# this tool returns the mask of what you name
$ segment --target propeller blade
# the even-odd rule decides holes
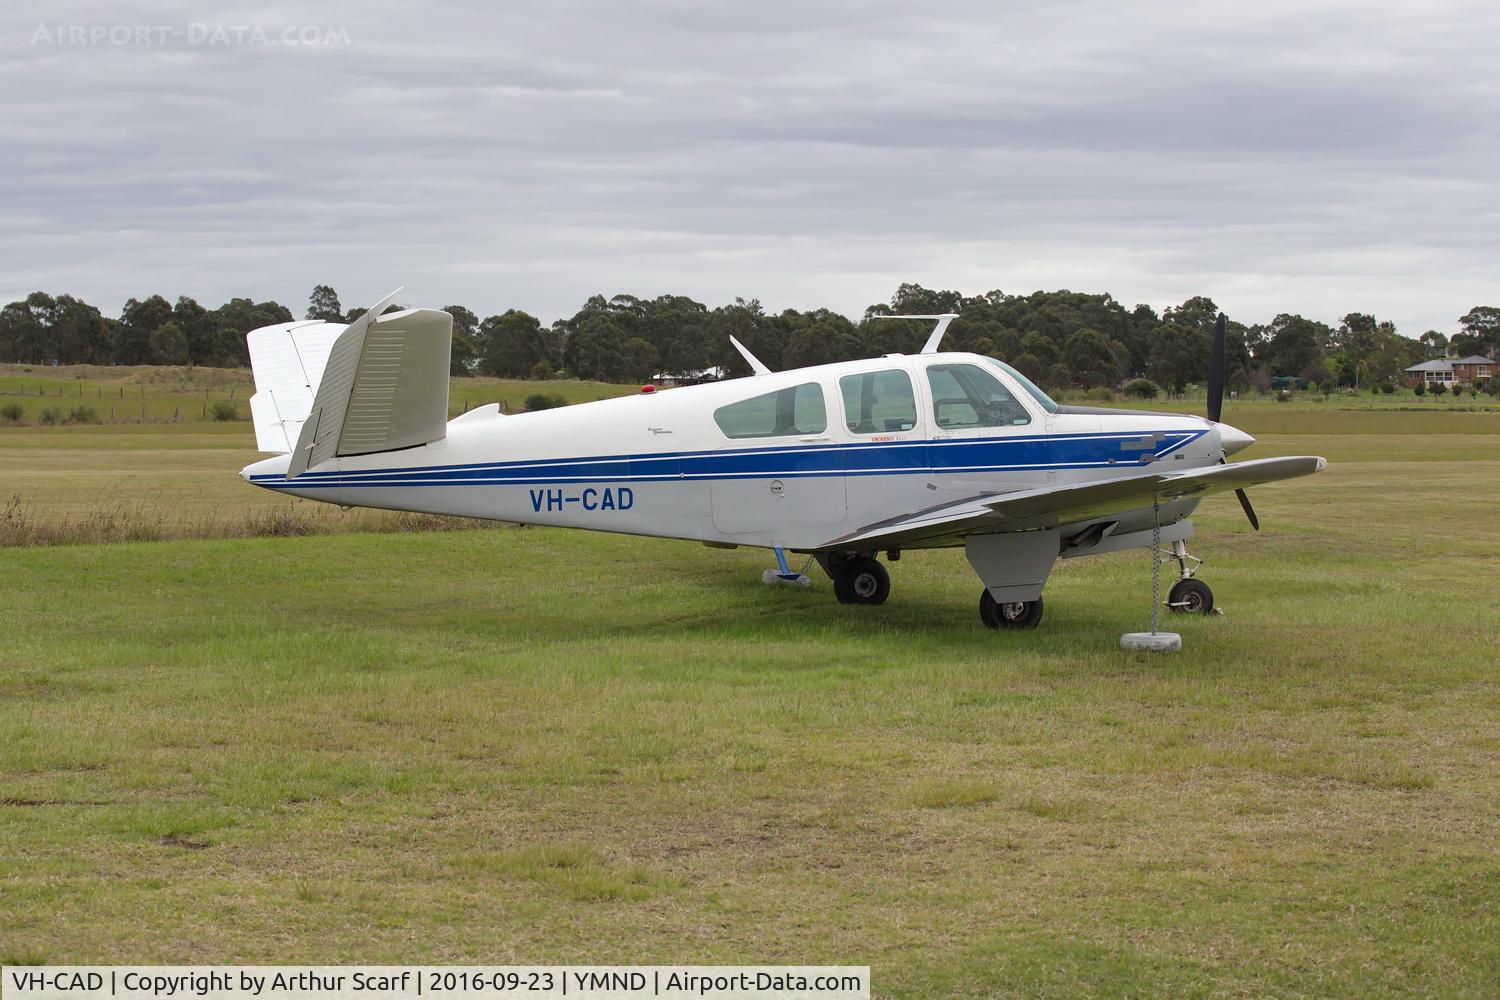
[[[1244,489],[1235,489],[1235,493],[1249,522],[1254,530],[1260,531],[1260,522]],[[1217,464],[1224,465],[1228,464],[1225,458],[1221,457]]]
[[[1259,532],[1260,528],[1260,523],[1246,492],[1242,489],[1235,489],[1235,493],[1253,529]]]
[[[1221,312],[1218,316],[1213,335],[1207,388],[1208,392],[1207,409],[1208,418],[1217,423],[1221,420],[1226,371],[1225,345],[1226,329],[1226,316]]]

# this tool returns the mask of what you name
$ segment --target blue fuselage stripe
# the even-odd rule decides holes
[[[572,482],[628,482],[926,474],[939,475],[1138,466],[1163,458],[1208,432],[1204,430],[1143,431],[1128,433],[924,440],[873,444],[821,445],[594,457],[352,471],[307,472],[292,481],[279,474],[253,475],[250,480],[257,485],[300,489],[487,484],[519,485]]]

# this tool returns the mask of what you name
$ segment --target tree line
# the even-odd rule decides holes
[[[574,315],[545,326],[534,316],[515,308],[483,318],[459,304],[442,307],[454,317],[453,374],[543,379],[560,375],[609,382],[631,382],[722,367],[730,375],[748,374],[748,367],[729,342],[732,335],[773,368],[782,369],[917,350],[930,332],[929,323],[878,321],[873,317],[918,313],[957,313],[943,346],[1000,357],[1049,389],[1113,386],[1143,376],[1174,392],[1207,379],[1211,334],[1219,309],[1210,298],[1197,296],[1158,312],[1147,304],[1128,309],[1109,295],[1058,290],[1015,295],[996,290],[975,296],[903,283],[888,302],[872,304],[857,322],[828,309],[767,311],[754,298],[712,308],[683,295],[590,297]],[[128,300],[117,319],[72,296],[37,292],[0,309],[0,361],[40,364],[198,365],[235,368],[249,364],[244,335],[257,327],[294,320],[292,310],[276,302],[236,298],[212,310],[185,296],[172,303],[160,295]],[[1478,305],[1460,317],[1452,336],[1432,329],[1413,339],[1372,314],[1350,312],[1335,326],[1294,314],[1280,313],[1265,324],[1227,323],[1228,384],[1231,389],[1269,388],[1273,376],[1292,376],[1322,385],[1366,386],[1395,381],[1408,366],[1446,353],[1493,356],[1500,351],[1500,308]],[[333,287],[318,284],[310,296],[305,319],[350,322],[364,310],[344,310]]]

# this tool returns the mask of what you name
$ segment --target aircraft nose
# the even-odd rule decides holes
[[[1247,448],[1255,442],[1254,438],[1248,434],[1234,427],[1224,423],[1216,423],[1216,428],[1219,434],[1221,446],[1226,457]]]

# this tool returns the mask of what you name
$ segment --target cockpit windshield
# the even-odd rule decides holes
[[[1049,413],[1057,413],[1060,406],[1043,391],[1017,370],[1006,363],[993,358],[985,359],[1009,375]]]

